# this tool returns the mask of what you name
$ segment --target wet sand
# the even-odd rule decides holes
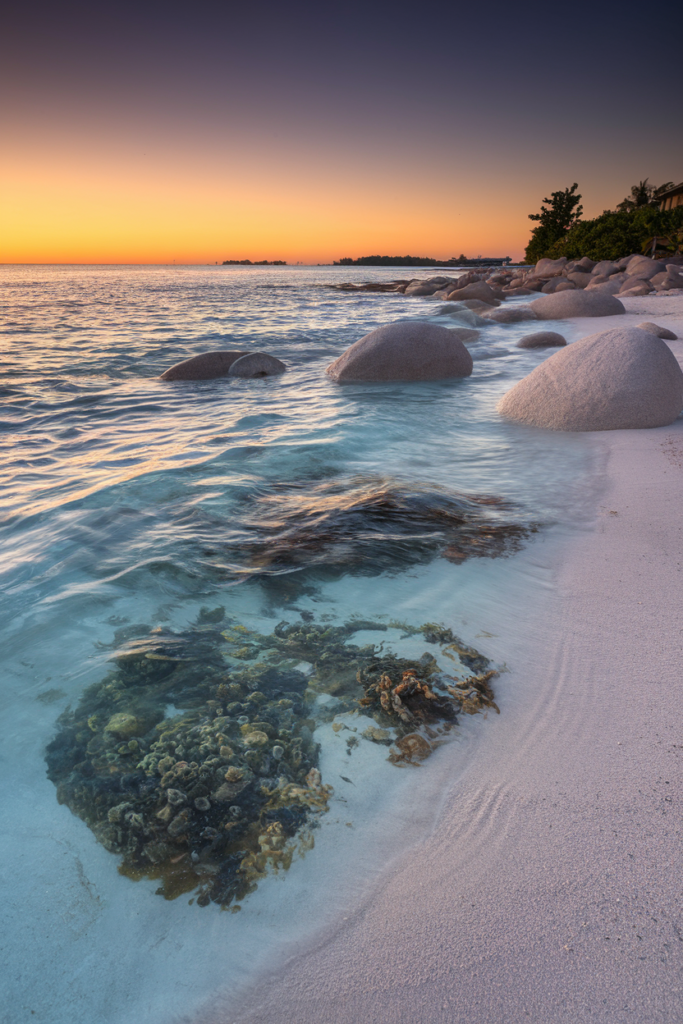
[[[515,632],[491,641],[494,656],[512,665],[501,689],[501,717],[488,721],[464,760],[456,749],[439,751],[442,769],[453,759],[450,787],[431,833],[392,862],[359,907],[304,948],[290,950],[289,959],[237,1005],[227,1000],[200,1019],[223,1024],[466,1024],[672,1022],[683,1018],[683,833],[681,818],[683,778],[683,601],[683,419],[670,427],[643,431],[620,431],[591,435],[605,455],[605,473],[596,498],[594,525],[562,543],[539,543],[532,553],[545,593],[534,609],[519,608]],[[683,296],[626,299],[629,326],[652,319],[683,337]],[[577,338],[625,321],[625,317],[574,322]],[[683,362],[683,342],[671,342],[672,349]]]

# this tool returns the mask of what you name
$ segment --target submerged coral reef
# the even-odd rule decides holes
[[[48,775],[57,787],[58,800],[84,820],[107,850],[122,856],[122,872],[133,878],[146,876],[162,879],[158,892],[168,898],[195,890],[198,905],[214,902],[225,906],[244,897],[268,870],[287,867],[297,849],[310,847],[319,815],[326,810],[332,791],[321,779],[313,731],[322,720],[355,710],[372,715],[378,724],[362,733],[367,740],[392,746],[388,758],[397,764],[417,764],[435,748],[460,714],[495,707],[488,660],[440,625],[429,624],[419,627],[355,619],[340,625],[282,622],[267,636],[228,619],[222,608],[202,612],[196,624],[180,634],[144,626],[119,632],[109,674],[85,691],[77,707],[60,716],[57,735],[47,749]],[[349,641],[361,630],[387,631],[391,626],[401,628],[404,637],[420,635],[458,666],[466,678],[445,674],[429,651],[416,661],[398,657],[379,644],[357,645]],[[317,699],[322,694],[334,696],[332,712]]]

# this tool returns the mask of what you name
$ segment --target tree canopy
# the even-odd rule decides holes
[[[551,193],[551,199],[543,198],[541,212],[529,215],[530,220],[539,222],[539,226],[533,231],[525,252],[526,263],[534,263],[546,255],[548,250],[564,236],[580,219],[584,208],[579,204],[582,196],[576,193],[579,184],[575,183],[569,188]]]
[[[627,211],[605,211],[597,218],[579,222],[549,249],[542,255],[554,258],[565,256],[569,259],[577,259],[586,256],[594,260],[615,260],[634,253],[641,253],[644,246],[656,236],[671,236],[683,227],[683,205],[668,211],[661,211],[650,204]]]
[[[657,237],[662,238],[662,245],[668,235],[671,251],[676,248],[673,238],[683,227],[683,206],[667,211],[659,211],[660,196],[673,185],[670,181],[659,186],[651,185],[647,178],[633,185],[629,196],[617,205],[616,210],[606,210],[599,216],[590,220],[581,220],[583,208],[579,205],[580,195],[576,194],[577,184],[565,190],[551,193],[551,199],[544,199],[540,213],[528,215],[530,219],[540,224],[532,233],[525,255],[526,263],[535,263],[543,257],[577,259],[586,256],[595,260],[615,260],[633,253],[639,253]]]

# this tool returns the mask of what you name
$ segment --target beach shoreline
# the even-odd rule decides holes
[[[683,568],[680,504],[683,464],[683,419],[666,428],[605,432],[591,436],[605,454],[605,474],[595,501],[595,525],[555,544],[534,546],[534,556],[547,580],[542,602],[519,615],[519,638],[508,638],[511,675],[506,678],[500,716],[483,727],[452,782],[431,832],[400,855],[350,915],[297,949],[239,999],[225,999],[192,1019],[206,1024],[290,1024],[365,1022],[499,1022],[671,1021],[680,1017],[683,952],[683,902],[679,882],[683,867],[679,819],[683,714],[676,693],[683,640],[678,609]],[[624,327],[649,318],[683,336],[683,300],[677,296],[627,298]],[[580,337],[614,325],[608,319],[572,322]],[[683,341],[670,344],[680,363],[683,359]],[[489,640],[498,658],[506,640]]]

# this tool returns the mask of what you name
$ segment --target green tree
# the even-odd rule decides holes
[[[657,207],[659,204],[661,194],[673,186],[673,182],[667,182],[660,186],[650,185],[648,177],[632,187],[630,197],[626,197],[622,202],[617,205],[617,211],[626,212],[631,212],[637,209],[648,206]]]
[[[583,212],[583,207],[579,204],[582,196],[576,193],[579,184],[575,183],[569,188],[551,193],[551,198],[543,199],[540,213],[528,215],[530,220],[539,222],[539,226],[533,231],[525,252],[525,262],[534,263],[547,255],[552,246],[562,239],[571,228],[578,223]]]

